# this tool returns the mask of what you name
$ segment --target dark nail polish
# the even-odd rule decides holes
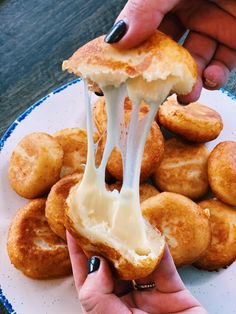
[[[122,20],[120,20],[120,21],[113,25],[113,26],[106,36],[104,40],[107,43],[115,43],[119,41],[125,34],[127,30],[127,26],[125,22]]]
[[[96,92],[94,93],[98,96],[103,96],[103,93],[101,92]]]
[[[92,256],[94,257],[91,257],[88,261],[87,266],[88,264],[88,274],[92,273],[98,270],[100,265],[100,259],[96,257]]]

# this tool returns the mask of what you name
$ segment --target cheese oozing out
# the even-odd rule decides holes
[[[117,87],[111,86],[100,86],[104,92],[107,114],[107,138],[102,160],[100,166],[96,169],[95,162],[95,147],[93,139],[92,107],[88,90],[87,85],[84,81],[84,86],[87,114],[88,153],[86,166],[83,178],[80,184],[73,193],[73,210],[69,210],[74,219],[72,220],[81,222],[96,233],[97,225],[101,226],[108,236],[122,243],[128,250],[132,250],[139,255],[148,255],[150,252],[150,248],[145,231],[144,220],[141,213],[139,197],[139,181],[142,157],[147,136],[159,105],[164,101],[169,94],[173,86],[176,82],[176,78],[169,78],[166,80],[157,80],[148,82],[141,78],[131,79]],[[123,166],[123,184],[120,193],[116,190],[111,192],[106,190],[105,177],[105,170],[108,159],[114,147],[119,148],[122,154]],[[124,119],[124,99],[128,95],[132,102],[132,112],[129,125],[126,130]],[[150,110],[142,120],[138,120],[140,105],[142,99],[150,105]]]

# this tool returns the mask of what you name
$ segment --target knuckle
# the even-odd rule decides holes
[[[130,0],[129,3],[129,14],[135,15],[139,15],[141,16],[147,13],[149,7],[148,0],[140,0],[142,1],[136,0]]]

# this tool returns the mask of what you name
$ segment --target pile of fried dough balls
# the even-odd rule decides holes
[[[177,267],[192,264],[201,269],[216,270],[229,265],[236,259],[236,212],[232,206],[236,206],[236,142],[230,141],[221,142],[210,153],[204,143],[217,138],[223,127],[221,116],[214,110],[197,102],[182,107],[172,95],[159,109],[150,130],[145,147],[142,162],[140,180],[140,199],[143,216],[163,233]],[[78,127],[61,130],[51,135],[44,133],[32,133],[24,137],[15,148],[11,156],[8,175],[11,187],[21,196],[30,200],[28,204],[19,209],[10,226],[7,246],[10,259],[13,265],[29,277],[39,279],[54,278],[71,274],[71,266],[66,241],[66,233],[64,225],[64,213],[67,206],[66,200],[72,186],[81,181],[86,163],[87,147],[87,131]],[[98,132],[94,134],[94,141],[97,145],[96,164],[100,163],[106,140],[106,130],[107,120],[104,97],[100,97],[95,104],[93,111],[93,120]],[[107,166],[107,189],[120,191],[123,177],[121,153],[116,147],[111,153]],[[130,100],[126,98],[124,104],[125,125],[129,122],[132,106]],[[143,119],[149,110],[149,106],[142,102],[138,119]],[[166,132],[171,133],[173,137],[163,138]],[[209,193],[210,188],[214,196],[213,199]]]

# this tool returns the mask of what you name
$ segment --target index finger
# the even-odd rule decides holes
[[[87,258],[83,251],[77,243],[76,241],[71,234],[67,231],[66,233],[67,237],[67,241],[69,252],[73,273],[75,285],[78,293],[79,293],[80,289],[84,282],[87,276]]]

